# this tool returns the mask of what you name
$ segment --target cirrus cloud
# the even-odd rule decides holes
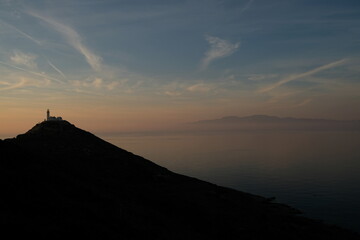
[[[289,82],[316,74],[316,73],[342,65],[348,61],[348,59],[342,59],[337,61],[326,64],[306,72],[301,73],[288,76],[289,77],[284,78],[279,81],[274,83],[271,85],[258,90],[259,93],[265,93],[270,91],[285,84]]]
[[[41,20],[45,22],[50,25],[53,29],[61,34],[71,46],[84,56],[86,61],[90,65],[92,69],[96,71],[100,71],[102,68],[102,58],[94,53],[86,46],[84,44],[81,37],[77,31],[76,31],[71,27],[60,22],[59,21],[52,18],[33,11],[28,11],[28,14]]]
[[[37,64],[35,60],[36,60],[37,56],[32,54],[27,54],[22,52],[18,50],[15,50],[12,56],[10,56],[10,58],[11,62],[17,65],[20,65],[25,66],[31,69],[35,69],[37,68]]]
[[[192,85],[188,87],[187,86],[187,90],[191,92],[208,92],[214,89],[214,86],[210,85],[212,84],[199,83],[197,84]]]
[[[206,51],[205,56],[202,60],[201,65],[201,70],[203,70],[207,68],[211,62],[212,62],[217,59],[226,57],[232,55],[240,46],[240,42],[234,43],[232,43],[226,40],[217,37],[211,36],[206,36],[206,40],[207,40],[210,46],[210,50]]]

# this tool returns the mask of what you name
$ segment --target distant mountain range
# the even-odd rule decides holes
[[[300,216],[298,211],[288,206],[274,202],[270,199],[222,187],[206,182],[174,173],[152,162],[106,142],[90,133],[80,129],[66,121],[44,121],[23,134],[11,139],[0,140],[0,181],[1,185],[0,212],[0,225],[2,236],[7,236],[11,239],[35,238],[40,239],[127,239],[174,240],[191,239],[202,240],[221,239],[225,240],[244,239],[359,239],[358,235],[349,231]]]
[[[360,131],[360,120],[346,121],[323,119],[296,118],[288,117],[282,117],[263,115],[253,115],[251,116],[241,117],[233,116],[229,116],[218,119],[196,121],[191,124],[203,129],[229,129],[248,130],[265,129],[269,130],[273,129],[284,130],[353,130]]]

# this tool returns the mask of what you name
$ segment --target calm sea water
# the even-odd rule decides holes
[[[336,224],[360,232],[360,132],[270,132],[251,132],[184,134],[152,135],[104,135],[100,137],[120,147],[150,160],[175,172],[187,175],[211,182],[216,184],[267,197],[276,197],[276,201],[290,205],[303,211],[305,216],[323,220],[328,223]]]

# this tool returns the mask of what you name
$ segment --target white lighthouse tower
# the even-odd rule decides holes
[[[47,116],[46,121],[63,121],[62,117],[60,117],[50,116],[50,111],[51,110],[47,109]]]

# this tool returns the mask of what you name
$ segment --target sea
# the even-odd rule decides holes
[[[130,133],[104,134],[98,136],[119,147],[150,160],[174,172],[204,180],[219,185],[270,198],[274,197],[276,202],[287,204],[300,210],[304,216],[320,220],[329,224],[334,224],[349,229],[360,232],[360,131],[241,131],[223,132],[214,132]]]

